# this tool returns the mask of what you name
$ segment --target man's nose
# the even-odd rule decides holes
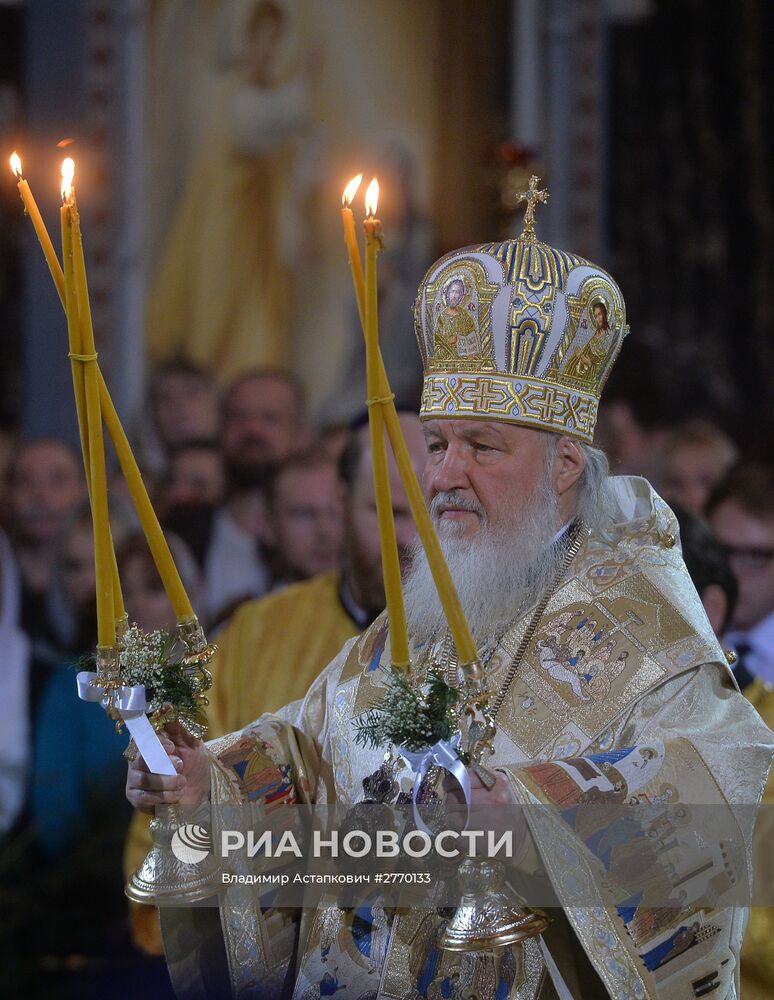
[[[461,489],[470,488],[470,483],[468,472],[468,461],[461,449],[451,445],[445,450],[441,461],[428,467],[428,481],[431,491],[431,496],[437,493]]]

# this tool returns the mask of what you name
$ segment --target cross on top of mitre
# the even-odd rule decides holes
[[[534,226],[536,206],[540,203],[546,203],[549,198],[548,190],[539,188],[540,177],[535,174],[530,177],[528,190],[518,193],[517,205],[526,200],[527,204],[524,219],[524,227],[520,239],[534,240],[536,238]]]

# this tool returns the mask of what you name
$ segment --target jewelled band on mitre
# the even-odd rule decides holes
[[[588,443],[592,441],[598,403],[596,395],[540,379],[522,376],[510,376],[502,374],[440,373],[425,375],[420,415],[422,419],[447,418],[470,418],[503,420],[530,427],[573,436]]]

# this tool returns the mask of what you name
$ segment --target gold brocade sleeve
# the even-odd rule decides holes
[[[217,653],[210,667],[213,682],[206,711],[210,737],[215,738],[240,729],[265,712],[282,711],[283,717],[298,723],[299,731],[315,734],[321,730],[324,707],[314,682],[322,670],[333,661],[356,627],[340,603],[338,573],[329,573],[291,586],[258,600],[245,602],[234,614],[227,625],[216,637]],[[130,914],[134,944],[147,954],[162,955],[163,949],[156,908],[130,903]],[[137,812],[132,819],[124,850],[124,871],[127,879],[140,867],[151,846],[148,815]],[[297,717],[310,686],[318,693],[309,700],[303,718]]]
[[[214,842],[219,842],[222,807],[232,805],[250,806],[241,816],[249,815],[251,825],[259,830],[264,810],[288,805],[326,801],[333,786],[330,764],[323,756],[327,702],[335,689],[350,643],[312,685],[303,701],[292,703],[278,713],[262,716],[244,730],[212,741],[207,745],[212,756],[211,775],[212,833]],[[257,912],[250,889],[230,883],[221,893],[220,916],[231,996],[245,996],[259,983],[266,996],[278,995],[303,930],[298,912],[274,907]],[[179,981],[192,990],[190,951],[197,947],[196,930],[190,925],[190,911],[184,908],[168,908],[161,913],[164,948],[174,986]],[[236,822],[237,814],[230,812],[229,823]]]

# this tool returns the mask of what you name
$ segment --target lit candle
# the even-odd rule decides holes
[[[357,174],[345,187],[342,198],[342,219],[345,243],[347,247],[348,255],[362,331],[365,331],[365,289],[360,252],[356,237],[354,217],[351,208],[351,204],[362,180],[362,174]]]
[[[17,187],[26,211],[31,220],[42,249],[60,298],[64,305],[64,277],[52,243],[39,210],[30,190],[29,185],[22,173],[22,164],[19,156],[15,151],[10,158],[11,168],[17,179]]]
[[[196,623],[196,617],[177,570],[169,547],[149,497],[138,466],[100,370],[97,366],[100,401],[103,418],[114,446],[116,454],[156,566],[180,623]],[[22,199],[35,228],[61,301],[65,308],[65,287],[64,276],[45,225],[26,181],[21,179],[21,162],[18,155],[11,158],[11,167],[20,179],[19,188]],[[116,589],[116,593],[120,598],[120,589]],[[122,610],[117,619],[123,615]]]
[[[70,345],[81,346],[75,357],[83,366],[83,375],[88,451],[87,475],[90,481],[90,495],[94,538],[98,639],[98,645],[104,649],[116,646],[116,626],[113,585],[112,545],[110,535],[105,459],[94,338],[89,305],[79,220],[72,184],[74,165],[69,157],[62,165],[62,232],[65,299]]]
[[[416,527],[426,553],[436,587],[461,664],[474,663],[477,659],[477,651],[427,507],[404,438],[393,400],[389,400],[382,408],[388,435]],[[342,220],[362,329],[366,334],[365,313],[365,286],[360,255],[355,234],[354,221],[350,206],[363,175],[359,175],[346,186],[342,200]],[[378,388],[377,395],[382,398],[389,398],[391,393],[380,350],[377,345]],[[369,388],[369,397],[374,395]]]
[[[376,503],[381,549],[383,576],[391,646],[391,662],[394,667],[407,671],[409,664],[408,641],[399,562],[388,470],[383,407],[387,399],[380,394],[378,329],[377,274],[377,254],[382,245],[381,224],[376,217],[378,197],[378,183],[375,178],[369,186],[366,196],[365,234],[366,238],[365,305],[365,326],[367,381],[369,401],[369,421]]]

